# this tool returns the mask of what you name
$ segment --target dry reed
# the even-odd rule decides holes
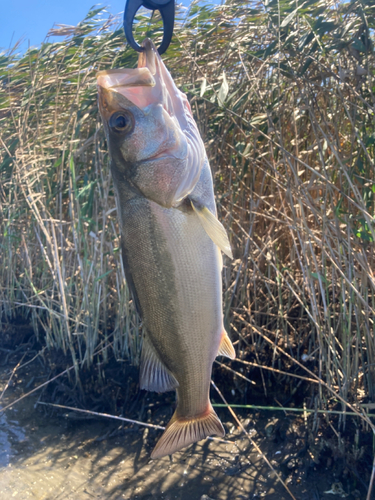
[[[342,425],[347,404],[374,428],[364,409],[375,397],[375,285],[374,264],[375,216],[374,51],[375,8],[370,0],[337,3],[328,1],[252,3],[230,0],[220,6],[192,4],[187,12],[180,11],[173,41],[164,59],[176,81],[188,95],[206,146],[215,179],[219,214],[229,232],[236,259],[224,267],[225,321],[235,340],[239,360],[248,361],[243,379],[263,364],[274,370],[272,376],[287,378],[290,387],[300,379],[312,382],[308,407],[329,410],[340,400]],[[115,358],[139,362],[140,325],[131,302],[120,257],[115,204],[109,170],[108,154],[96,104],[95,73],[109,67],[134,67],[137,55],[127,47],[117,19],[106,18],[101,8],[91,12],[76,28],[57,27],[51,34],[65,36],[61,42],[48,42],[21,55],[11,51],[0,56],[0,317],[4,323],[18,316],[30,319],[43,344],[70,352],[78,376],[80,363],[92,364],[96,347],[108,343],[112,333]],[[140,14],[136,28],[138,38],[161,36],[160,20]],[[104,349],[100,359],[105,362],[108,350]]]

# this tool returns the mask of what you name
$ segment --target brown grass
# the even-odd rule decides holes
[[[273,369],[276,380],[287,379],[291,392],[301,380],[314,380],[306,402],[308,408],[341,409],[341,426],[347,407],[362,415],[375,397],[375,307],[374,244],[375,236],[374,35],[374,7],[371,2],[332,3],[311,2],[296,11],[296,3],[247,4],[234,0],[217,7],[192,4],[188,13],[180,13],[173,42],[164,58],[179,86],[187,93],[207,148],[215,180],[219,215],[228,230],[236,259],[224,262],[225,321],[231,332],[240,360]],[[61,42],[43,44],[21,56],[11,52],[0,57],[0,261],[0,317],[4,323],[20,315],[31,321],[43,344],[70,352],[78,375],[78,363],[105,362],[108,350],[95,357],[95,349],[112,341],[115,357],[137,363],[140,349],[140,324],[132,306],[120,257],[115,203],[109,170],[107,149],[96,103],[95,73],[103,68],[135,66],[137,55],[124,45],[123,33],[114,20],[102,18],[99,10],[91,12],[75,30],[53,32],[66,36]],[[145,36],[160,37],[160,21],[141,15],[136,28],[139,39]],[[261,370],[265,392],[268,385]],[[242,373],[250,378],[256,371]],[[371,420],[362,416],[374,430]]]

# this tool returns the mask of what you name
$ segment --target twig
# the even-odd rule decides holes
[[[165,427],[158,425],[143,422],[123,417],[113,415],[89,410],[81,409],[73,407],[62,405],[51,403],[38,401],[37,404],[41,405],[50,406],[62,409],[65,409],[78,412],[97,416],[107,418],[118,420],[154,429],[165,430]]]
[[[105,418],[108,418],[118,420],[137,425],[145,427],[152,428],[165,431],[166,427],[154,424],[147,423],[136,420],[104,413],[67,406],[52,403],[42,402],[38,401],[37,404],[48,406],[56,407],[61,409],[65,409],[78,412]],[[227,444],[231,444],[236,445],[236,443],[232,441],[226,440],[212,436],[208,436],[206,439],[213,440]]]
[[[27,350],[23,355],[19,362],[17,364],[13,369],[9,379],[4,388],[0,396],[0,401],[1,401],[5,392],[9,386],[10,383],[16,371],[22,362],[27,353]]]
[[[343,415],[354,416],[358,417],[359,415],[354,412],[333,410],[315,409],[300,408],[288,407],[279,407],[281,406],[276,407],[270,406],[252,405],[230,404],[229,406],[232,408],[255,409],[256,410],[281,411],[285,411],[303,413],[313,413],[330,414]],[[218,407],[227,407],[227,404],[214,404],[211,406]],[[366,416],[375,418],[375,414],[369,414]]]
[[[215,359],[215,363],[229,371],[233,373],[237,376],[245,380],[251,384],[254,385],[256,385],[256,383],[243,375],[224,364],[216,360]]]
[[[211,379],[211,383],[219,395],[237,423],[241,429],[248,438],[256,450],[262,457],[263,459],[273,472],[289,494],[293,500],[296,500],[294,496],[289,489],[278,473],[274,468],[267,458],[263,453],[259,447],[251,437],[242,424],[234,411],[231,407],[227,402],[221,392],[213,381]]]
[[[332,394],[337,398],[344,404],[365,421],[366,421],[373,431],[375,433],[375,426],[367,416],[365,413],[362,413],[358,410],[333,389],[325,382],[306,367],[296,359],[294,358],[278,346],[273,343],[269,338],[260,331],[260,329],[251,324],[238,314],[235,315],[239,316],[246,323],[255,330],[257,334],[261,336],[265,341],[274,347],[277,351],[281,353],[308,373],[312,377],[314,378]]]
[[[283,375],[300,379],[310,383],[320,383],[317,380],[299,375],[293,373],[287,372],[271,367],[265,365],[261,365],[257,363],[251,362],[237,358],[233,361],[238,362],[247,365],[267,370]]]
[[[72,366],[50,379],[22,396],[6,406],[2,408],[0,408],[0,413],[4,412],[4,411],[13,406],[17,403],[50,383],[65,374],[74,369],[74,366]]]

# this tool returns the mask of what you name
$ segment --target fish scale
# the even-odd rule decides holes
[[[219,248],[231,257],[230,245],[225,230],[217,218],[211,172],[204,147],[185,95],[178,90],[151,41],[146,40],[137,69],[112,70],[98,74],[99,107],[108,143],[120,222],[122,253],[126,278],[143,321],[144,331],[140,371],[140,388],[159,392],[177,390],[177,408],[151,456],[157,458],[176,452],[188,445],[213,434],[224,436],[224,429],[209,400],[210,381],[213,361],[217,355],[225,355],[233,359],[236,354],[223,326],[221,273],[222,260]]]

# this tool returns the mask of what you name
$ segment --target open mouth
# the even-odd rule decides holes
[[[156,101],[161,97],[159,95],[160,91],[155,88],[156,84],[155,80],[150,72],[145,66],[144,68],[126,69],[119,69],[103,71],[97,74],[97,83],[99,88],[103,88],[109,91],[115,92],[124,96],[131,102],[141,109]]]

